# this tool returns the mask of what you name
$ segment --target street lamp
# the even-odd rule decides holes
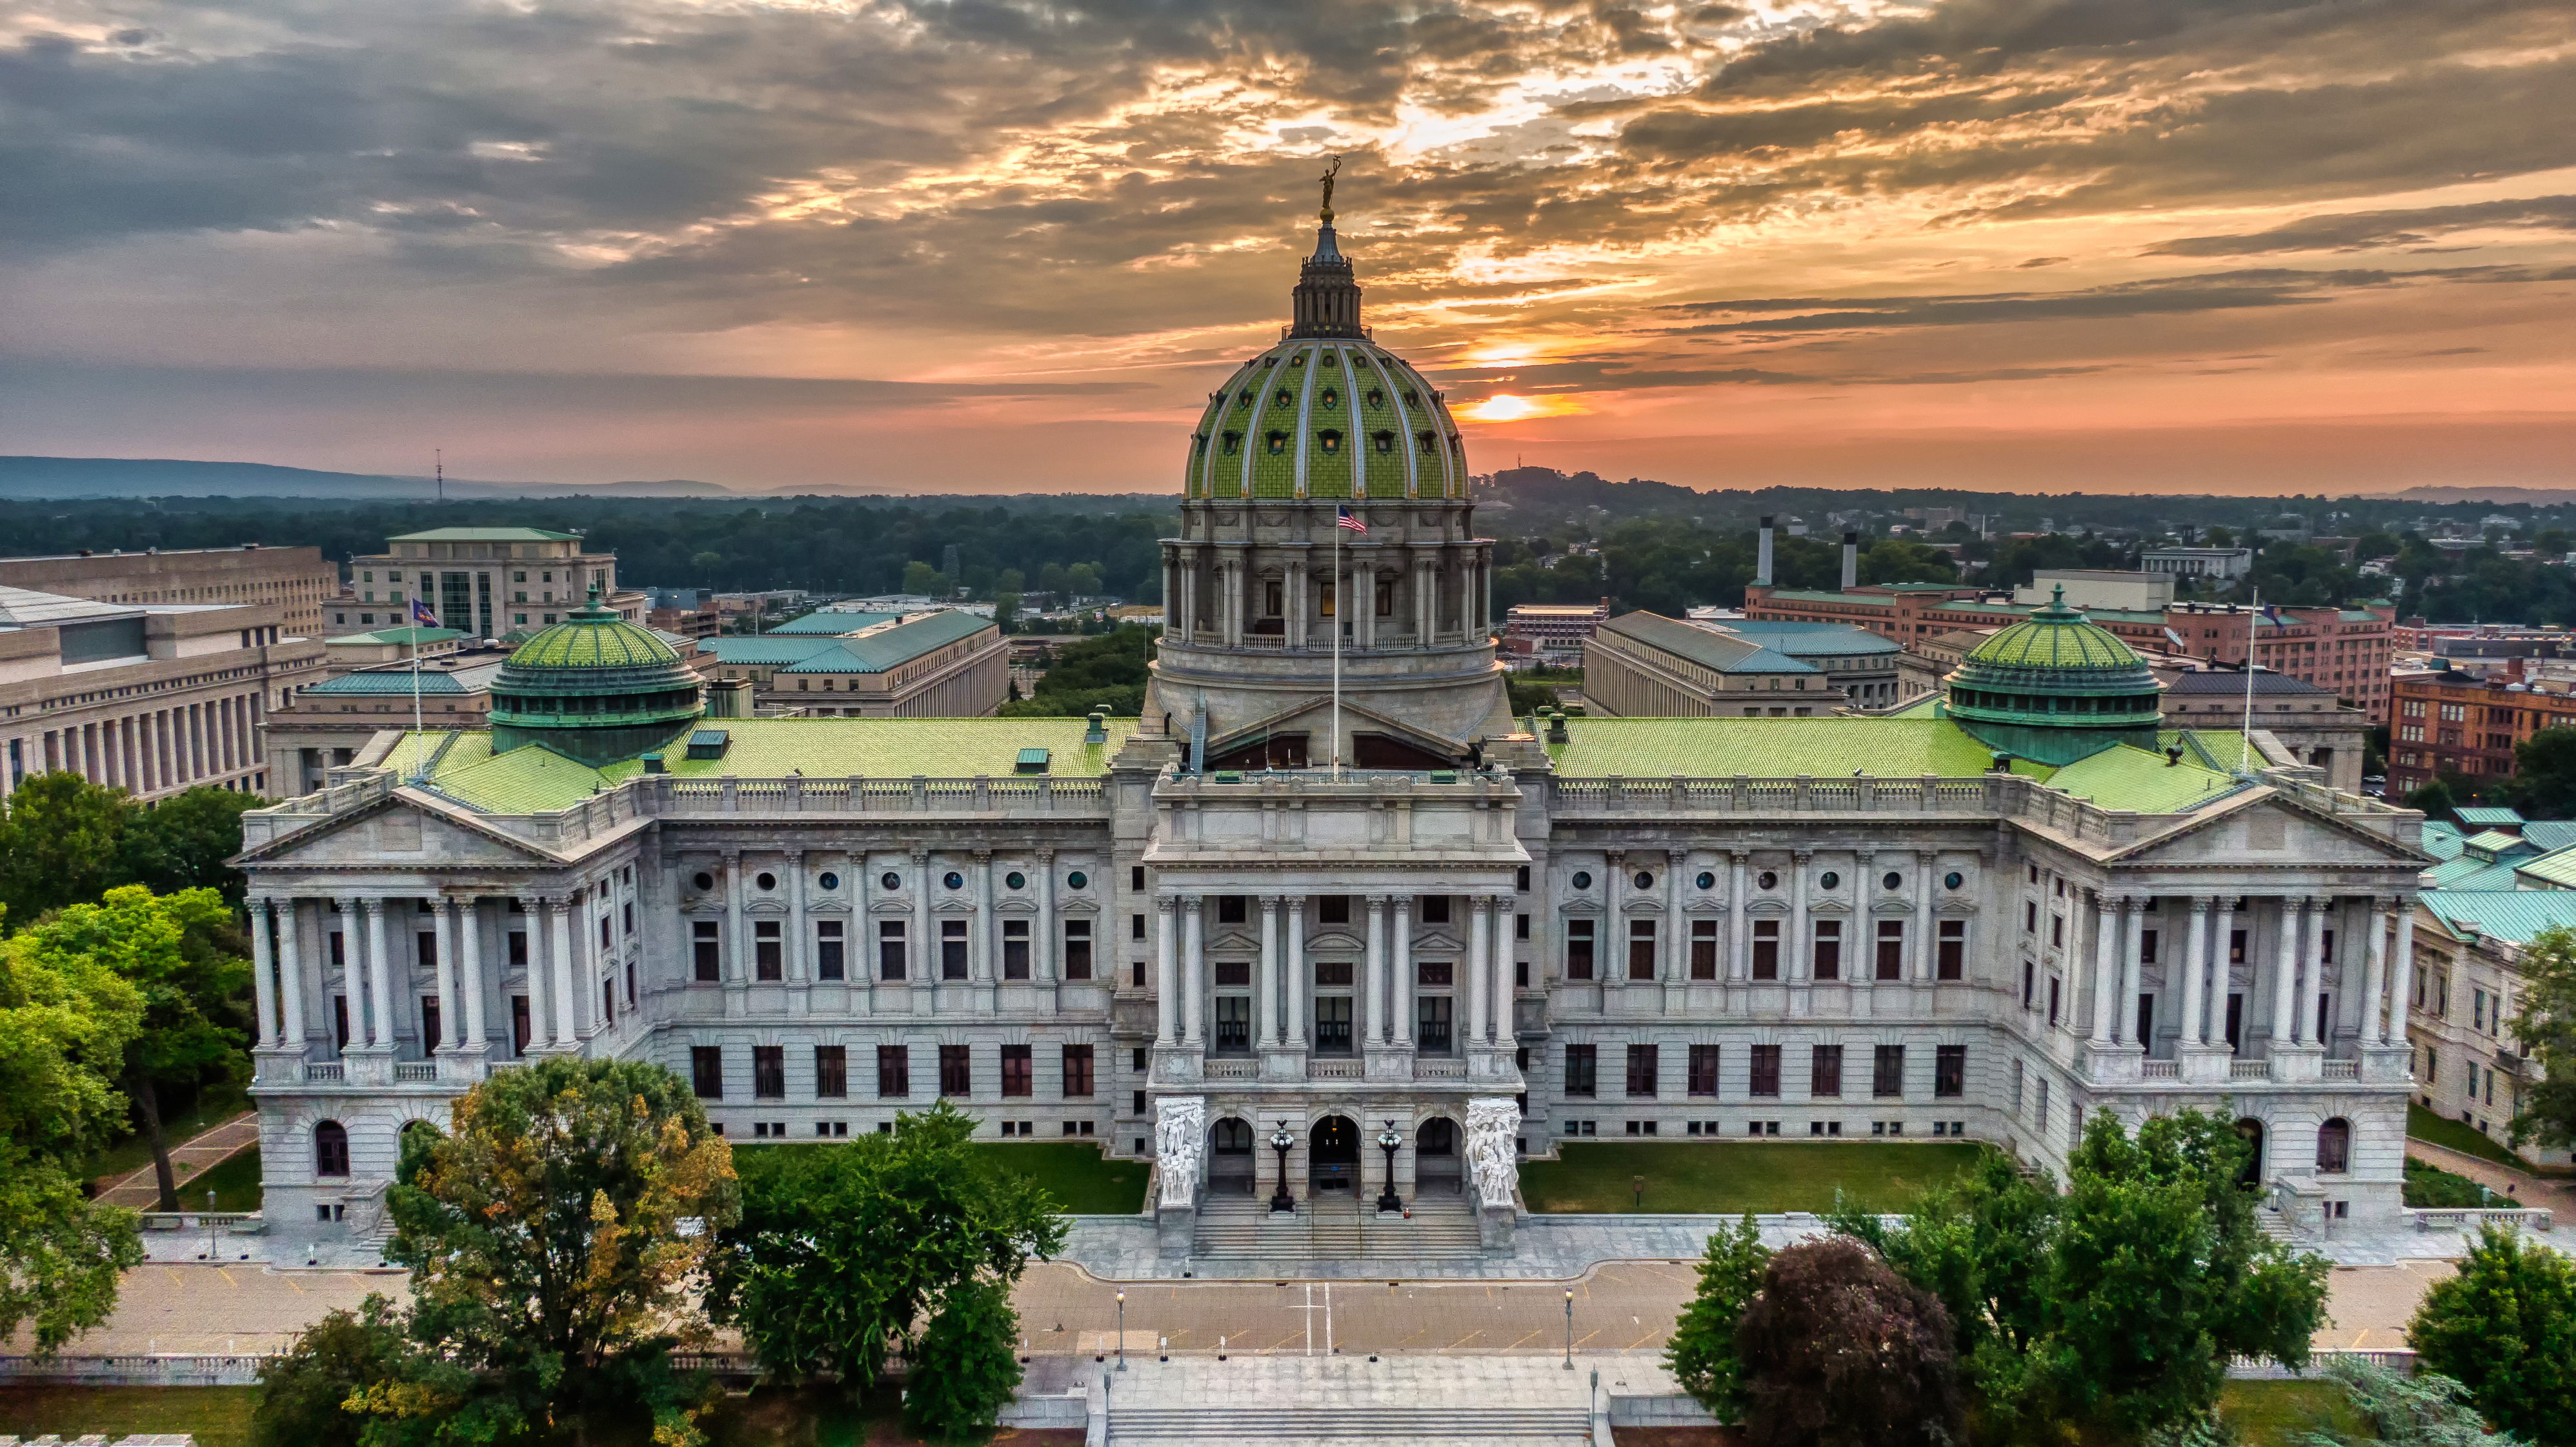
[[[1574,1294],[1570,1288],[1564,1292],[1566,1327],[1566,1341],[1564,1369],[1573,1370],[1571,1356],[1573,1317],[1572,1313]]]
[[[1118,1355],[1117,1370],[1122,1373],[1127,1369],[1124,1357],[1124,1308],[1125,1294],[1122,1289],[1116,1295],[1118,1314]],[[1570,1368],[1570,1345],[1568,1363]],[[1570,1304],[1569,1306],[1569,1324],[1570,1322]]]
[[[1278,1187],[1269,1204],[1273,1213],[1286,1212],[1293,1213],[1295,1201],[1287,1186],[1286,1157],[1295,1140],[1284,1118],[1270,1139],[1270,1143],[1278,1155]]]
[[[1386,1155],[1386,1185],[1376,1204],[1380,1213],[1401,1212],[1404,1206],[1395,1188],[1395,1154],[1402,1142],[1391,1118],[1377,1138],[1377,1143]]]

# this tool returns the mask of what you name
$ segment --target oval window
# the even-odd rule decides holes
[[[777,880],[773,873],[763,872],[755,876],[755,884],[761,891],[770,891],[775,889]]]
[[[898,891],[901,887],[901,878],[896,872],[888,871],[881,875],[880,884],[882,888],[888,891]]]
[[[1088,878],[1086,873],[1079,871],[1074,871],[1068,875],[1067,880],[1068,887],[1075,890],[1081,890],[1087,886]]]
[[[1830,891],[1839,888],[1839,876],[1837,872],[1827,871],[1820,876],[1819,884],[1822,889]]]
[[[1652,888],[1654,880],[1651,873],[1644,871],[1640,871],[1633,876],[1632,881],[1635,887],[1641,890]]]
[[[952,871],[944,874],[942,882],[946,888],[953,891],[962,888],[964,881],[961,874]]]
[[[837,891],[839,881],[836,873],[827,871],[819,875],[818,880],[819,887],[826,892]]]
[[[1901,877],[1897,872],[1891,871],[1883,876],[1882,884],[1884,888],[1891,891],[1899,889],[1902,883]]]
[[[693,876],[693,883],[696,889],[702,892],[713,889],[714,881],[712,875],[706,872],[699,872]]]
[[[1592,883],[1592,877],[1588,871],[1577,871],[1571,877],[1570,883],[1575,890],[1586,890],[1590,888]]]
[[[1714,888],[1715,878],[1712,872],[1703,871],[1696,876],[1696,886],[1702,890],[1708,890]]]
[[[1777,888],[1777,873],[1770,871],[1764,871],[1758,875],[1757,883],[1759,888],[1765,891],[1770,891]]]
[[[1963,887],[1964,877],[1960,872],[1949,872],[1945,877],[1944,882],[1947,888],[1954,891]]]
[[[1005,876],[1005,885],[1012,890],[1018,890],[1024,888],[1026,884],[1026,876],[1019,871],[1012,871]]]

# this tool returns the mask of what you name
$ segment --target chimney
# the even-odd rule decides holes
[[[1763,515],[1760,519],[1756,573],[1753,582],[1756,586],[1771,586],[1773,571],[1773,516]]]
[[[1849,592],[1857,587],[1857,553],[1858,535],[1856,531],[1846,531],[1843,535],[1840,591]]]

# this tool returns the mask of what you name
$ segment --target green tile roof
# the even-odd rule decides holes
[[[1805,719],[1643,718],[1569,719],[1570,742],[1546,746],[1560,776],[1654,778],[1678,774],[1695,777],[1849,777],[1856,768],[1879,777],[1974,777],[1987,771],[1993,752],[1945,718],[1809,718]],[[2046,770],[2035,766],[2016,770],[2044,778]]]
[[[2463,835],[2457,827],[2447,821],[2429,818],[2423,823],[2420,847],[2436,859],[2445,861],[2458,857],[2462,850]]]
[[[416,677],[419,693],[425,696],[459,696],[469,691],[458,679],[444,671],[424,670],[416,675],[409,669],[355,672],[302,688],[297,696],[356,696],[369,697],[413,694]]]
[[[820,611],[765,628],[763,636],[841,636],[866,628],[897,621],[903,615],[894,613]]]
[[[2507,890],[2515,887],[2516,874],[2513,864],[2501,864],[2466,853],[2423,871],[2423,876],[2436,889]]]
[[[2576,845],[2576,821],[2530,821],[2523,825],[2520,835],[2524,840],[2538,848],[2552,851]],[[2426,829],[2432,826],[2429,820]]]
[[[2460,937],[2487,936],[2524,944],[2548,927],[2576,927],[2576,890],[2461,890],[2444,888],[2427,891],[2419,896],[2420,903]]]
[[[389,542],[507,542],[560,541],[576,540],[578,534],[523,527],[444,527],[392,536]]]
[[[840,640],[832,636],[806,636],[794,637],[768,635],[754,637],[734,636],[712,637],[699,640],[701,651],[713,654],[722,664],[781,666],[794,663],[834,649]]]
[[[2550,889],[2576,890],[2576,848],[2568,848],[2518,862],[2513,866],[2516,877]]]
[[[1755,674],[1814,675],[1821,670],[1769,647],[1762,641],[1738,638],[1640,610],[1608,620],[1600,625],[1601,630],[1723,674]]]
[[[2155,814],[2179,813],[2206,806],[2246,788],[2230,775],[2189,761],[2169,765],[2165,756],[2129,745],[2117,745],[2059,769],[2048,781],[2053,786],[2109,809]]]
[[[2115,635],[2070,610],[2043,610],[2043,614],[2006,627],[1976,646],[1965,657],[1965,662],[2040,669],[2129,669],[2142,665],[2137,655]]]
[[[829,640],[832,646],[782,669],[789,673],[873,674],[883,672],[996,626],[991,620],[958,611],[943,611],[864,636]]]
[[[2454,811],[2459,823],[2477,828],[2489,828],[2522,824],[2526,820],[2517,810],[2507,807],[2483,806],[2462,807]]]
[[[578,610],[569,621],[547,627],[514,650],[507,661],[514,668],[582,669],[643,667],[681,663],[678,653],[656,633],[615,618],[587,616],[598,610]]]
[[[442,642],[464,636],[461,631],[440,627],[399,627],[326,638],[326,644],[352,646],[381,645],[406,645]]]

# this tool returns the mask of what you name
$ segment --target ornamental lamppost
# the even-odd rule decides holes
[[[1386,1155],[1386,1185],[1377,1203],[1377,1208],[1380,1213],[1402,1212],[1403,1204],[1395,1186],[1395,1154],[1401,1144],[1401,1137],[1394,1127],[1394,1121],[1389,1119],[1377,1139],[1377,1143]]]
[[[1278,1187],[1270,1203],[1271,1212],[1293,1212],[1295,1201],[1287,1186],[1286,1157],[1295,1139],[1283,1119],[1269,1141],[1278,1155]]]
[[[1572,1370],[1571,1349],[1573,1338],[1573,1311],[1574,1293],[1570,1288],[1564,1292],[1566,1325],[1566,1345],[1564,1363],[1564,1369]]]
[[[1122,1289],[1116,1293],[1118,1313],[1118,1324],[1117,1371],[1122,1372],[1127,1370],[1124,1354],[1124,1308],[1125,1294]],[[1570,1345],[1568,1363],[1570,1368]]]

